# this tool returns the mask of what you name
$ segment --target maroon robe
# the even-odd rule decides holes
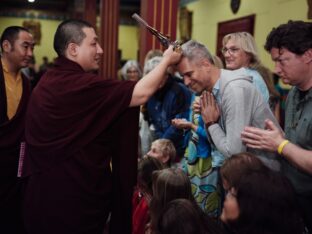
[[[0,233],[19,233],[22,228],[20,205],[21,206],[20,182],[17,176],[18,162],[21,142],[24,138],[25,118],[27,105],[30,94],[30,85],[28,79],[22,75],[22,80],[23,90],[20,102],[17,111],[13,118],[9,120],[7,114],[7,101],[3,71],[2,65],[0,60]]]
[[[26,230],[31,234],[55,234],[102,233],[109,211],[112,210],[111,225],[111,233],[131,233],[131,199],[136,180],[138,140],[138,128],[139,108],[129,108],[135,82],[128,81],[106,80],[95,74],[87,73],[76,63],[62,57],[57,59],[55,66],[44,75],[34,90],[30,101],[26,119],[26,153],[24,161],[23,175],[26,179],[23,213]],[[113,173],[110,169],[110,162],[112,158]]]

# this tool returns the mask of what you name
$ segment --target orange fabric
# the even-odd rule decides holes
[[[16,77],[11,73],[8,70],[7,64],[6,64],[4,60],[0,60],[2,61],[4,78],[5,82],[5,86],[7,101],[7,115],[9,119],[12,119],[16,113],[17,109],[19,105],[22,94],[23,89],[22,85],[22,81],[21,72],[18,72],[17,76]]]

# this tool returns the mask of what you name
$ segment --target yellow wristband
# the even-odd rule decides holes
[[[282,141],[278,147],[277,152],[280,154],[282,154],[283,148],[286,147],[284,146],[290,142],[287,140],[283,140],[285,141]]]

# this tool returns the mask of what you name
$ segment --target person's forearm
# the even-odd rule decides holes
[[[220,124],[214,124],[209,127],[208,128],[207,130],[211,137],[217,149],[227,158],[234,154],[246,151],[246,148],[242,143],[239,135],[225,133],[219,125]]]
[[[138,82],[135,86],[132,96],[130,106],[136,106],[141,105],[147,102],[147,101],[156,91],[161,83],[163,79],[165,79],[167,69],[170,64],[169,59],[165,58],[163,58],[159,65],[146,75],[140,80]]]
[[[194,132],[197,132],[198,126],[192,123],[191,122],[190,127]]]
[[[292,164],[298,168],[312,175],[312,151],[303,149],[294,144],[290,142],[289,143],[285,145],[282,151],[282,157],[283,157]]]

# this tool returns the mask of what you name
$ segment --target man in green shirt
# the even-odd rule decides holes
[[[285,127],[285,134],[280,131],[271,121],[266,120],[266,130],[263,130],[251,127],[246,127],[242,133],[242,139],[248,147],[259,149],[264,149],[270,151],[276,151],[282,156],[282,172],[291,182],[295,190],[299,208],[301,209],[306,227],[312,232],[312,111],[312,29],[312,23],[300,21],[290,21],[286,24],[283,24],[278,27],[273,29],[267,38],[265,48],[271,55],[272,60],[275,62],[275,73],[280,76],[284,83],[289,84],[293,86],[287,97],[285,114],[286,118]]]

